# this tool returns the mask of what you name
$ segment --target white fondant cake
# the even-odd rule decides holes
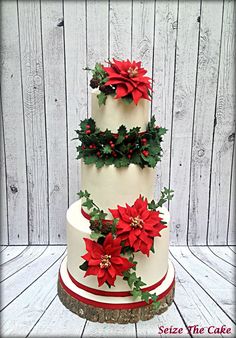
[[[100,86],[101,90],[109,90],[114,92],[101,95],[101,101],[106,94],[105,104],[98,105],[98,97],[101,93],[98,89],[94,89],[91,94],[92,108],[92,118],[102,133],[97,132],[91,119],[86,119],[81,126],[82,130],[81,135],[83,154],[78,156],[81,160],[81,199],[73,203],[68,210],[66,215],[67,239],[67,256],[62,263],[59,274],[59,282],[60,298],[64,304],[74,312],[80,315],[79,302],[103,309],[123,310],[146,306],[147,313],[158,295],[158,300],[171,304],[174,291],[174,269],[168,258],[170,223],[170,214],[165,207],[158,208],[155,212],[156,204],[146,204],[154,199],[155,183],[157,175],[155,163],[145,160],[148,155],[151,161],[155,154],[158,161],[162,131],[158,134],[160,128],[151,123],[147,131],[150,103],[147,99],[151,89],[141,63],[131,63],[127,60],[124,64],[118,60],[111,70],[97,67],[99,77],[105,70],[110,77],[104,89],[104,81]],[[117,131],[122,124],[128,131],[135,127],[140,127],[140,135],[129,136],[125,131],[122,136],[118,138]],[[106,221],[102,216],[100,223],[88,213],[95,207],[107,213]],[[139,282],[132,291],[129,278],[134,269],[136,274],[135,281]],[[140,166],[128,161],[135,153],[142,159]],[[113,158],[127,159],[121,164],[126,167],[116,167]],[[115,100],[115,88],[118,97],[135,100],[128,105],[120,98]],[[93,77],[93,84],[95,88],[99,78]],[[139,292],[138,299],[132,296],[133,291]],[[102,165],[95,167],[102,155]],[[89,161],[85,162],[94,164],[85,164],[83,160],[86,156]],[[115,136],[105,132],[106,128],[110,130]],[[91,312],[87,317],[83,312],[82,317],[90,319]],[[148,298],[142,297],[145,290]],[[130,311],[131,322],[135,322]],[[115,73],[120,66],[121,72]],[[115,217],[118,223],[112,223]],[[151,147],[145,146],[150,141]],[[109,134],[111,139],[105,138]],[[104,163],[113,163],[108,166]],[[87,203],[87,208],[82,204]],[[85,192],[89,193],[89,199]],[[124,150],[120,147],[121,142]]]
[[[106,100],[106,104],[99,107],[97,96],[100,90],[94,89],[91,94],[91,113],[92,117],[95,121],[98,128],[102,130],[109,129],[115,134],[121,125],[125,125],[128,130],[134,127],[140,127],[142,131],[146,130],[147,124],[149,120],[149,116],[150,102],[144,99],[140,100],[136,106],[133,102],[127,105],[120,99],[115,99],[109,95]]]
[[[156,168],[144,167],[143,169],[136,165],[131,164],[127,167],[121,168],[117,168],[113,165],[103,167],[98,169],[95,164],[89,165],[85,165],[82,160],[81,165],[81,190],[87,190],[91,195],[91,197],[100,208],[106,212],[108,212],[108,208],[112,209],[117,207],[117,205],[121,205],[125,206],[125,203],[131,204],[138,198],[140,194],[145,197],[150,201],[154,198],[154,194],[156,175]]]
[[[79,282],[93,288],[98,288],[97,279],[91,276],[84,277],[84,271],[78,268],[84,261],[81,257],[86,252],[85,245],[83,238],[89,238],[91,231],[89,227],[90,223],[81,213],[81,202],[77,201],[71,205],[67,212],[67,243],[68,247],[67,252],[67,257],[68,269],[72,276]],[[155,237],[155,253],[150,253],[149,257],[140,253],[140,252],[135,253],[135,260],[138,262],[137,267],[137,274],[142,276],[143,279],[147,286],[151,286],[161,279],[167,272],[168,264],[169,229],[169,222],[170,220],[169,213],[165,207],[160,208],[163,219],[167,224],[167,228],[163,229],[161,233],[161,237]],[[122,278],[118,276],[116,282],[116,286],[111,289],[113,291],[119,291],[130,290],[129,286]],[[103,285],[98,289],[109,291],[108,285]]]

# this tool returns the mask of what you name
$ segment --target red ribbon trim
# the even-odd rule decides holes
[[[86,304],[91,305],[97,307],[109,309],[131,309],[147,305],[146,301],[142,301],[126,304],[128,303],[115,303],[117,304],[105,303],[101,302],[92,300],[79,295],[73,291],[68,288],[64,283],[61,276],[60,271],[59,274],[59,281],[61,285],[68,294],[75,299],[80,301]],[[168,288],[168,289],[158,296],[158,300],[160,300],[166,296],[170,291],[174,285],[175,283],[175,278],[174,278],[171,284]],[[148,303],[150,304],[153,302],[151,301]]]
[[[80,283],[71,275],[68,269],[67,270],[68,274],[72,282],[78,287],[90,293],[97,295],[103,296],[122,297],[131,296],[131,295],[130,291],[106,291],[92,288]],[[144,288],[142,288],[142,291],[151,291],[162,284],[166,277],[167,273],[166,273],[163,278],[156,283],[148,287]]]

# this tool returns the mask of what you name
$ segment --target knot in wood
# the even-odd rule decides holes
[[[143,223],[144,223],[142,219],[141,220],[139,216],[135,217],[134,218],[132,217],[130,218],[131,222],[130,226],[134,228],[138,228],[142,229],[143,227]]]
[[[205,150],[204,149],[200,149],[199,151],[198,149],[198,156],[200,157],[204,156],[205,152]]]
[[[233,134],[229,135],[228,140],[229,142],[233,142],[235,138],[235,133],[231,133]]]
[[[11,185],[10,188],[12,193],[14,194],[18,192],[18,190],[16,186],[15,185]]]

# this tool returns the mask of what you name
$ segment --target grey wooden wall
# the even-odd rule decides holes
[[[103,61],[108,57],[131,58],[142,61],[154,79],[154,94],[152,110],[160,124],[168,128],[168,133],[165,139],[163,160],[158,166],[158,192],[162,186],[169,186],[175,190],[175,197],[170,206],[172,218],[171,243],[176,245],[193,244],[233,244],[235,236],[233,166],[235,133],[234,124],[235,98],[234,94],[235,18],[235,1],[135,1],[90,1],[2,1],[1,3],[1,104],[2,115],[1,124],[1,168],[2,172],[1,197],[1,243],[6,244],[50,244],[66,243],[65,215],[68,205],[74,201],[79,188],[79,172],[78,163],[75,159],[75,143],[71,142],[80,119],[85,118],[90,112],[87,73],[81,68],[94,65],[96,61]]]

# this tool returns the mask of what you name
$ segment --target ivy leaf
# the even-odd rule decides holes
[[[101,237],[105,237],[99,232],[100,233],[95,232],[91,232],[90,237],[91,239],[95,239],[96,240],[100,238]]]
[[[151,210],[155,210],[159,207],[158,206],[153,199],[149,204],[148,202],[148,208]]]
[[[128,280],[128,284],[131,289],[132,287],[132,286],[136,280],[137,277],[136,276],[135,272],[134,272],[130,274]]]
[[[101,92],[97,95],[99,107],[101,107],[102,104],[104,104],[104,106],[107,98],[107,97],[105,93]]]
[[[84,271],[87,271],[88,267],[88,262],[87,261],[83,261],[85,262],[79,266],[80,269]]]
[[[149,303],[149,292],[142,292],[141,297],[141,299],[145,301],[147,303]]]
[[[134,299],[136,299],[141,296],[142,293],[141,290],[135,289],[134,288],[131,292],[132,295]]]
[[[93,201],[89,199],[86,199],[86,201],[82,203],[82,206],[87,207],[89,209],[91,209],[93,206]]]
[[[153,305],[154,310],[158,310],[158,309],[160,306],[160,302],[158,301],[156,301],[152,303],[152,307]]]

